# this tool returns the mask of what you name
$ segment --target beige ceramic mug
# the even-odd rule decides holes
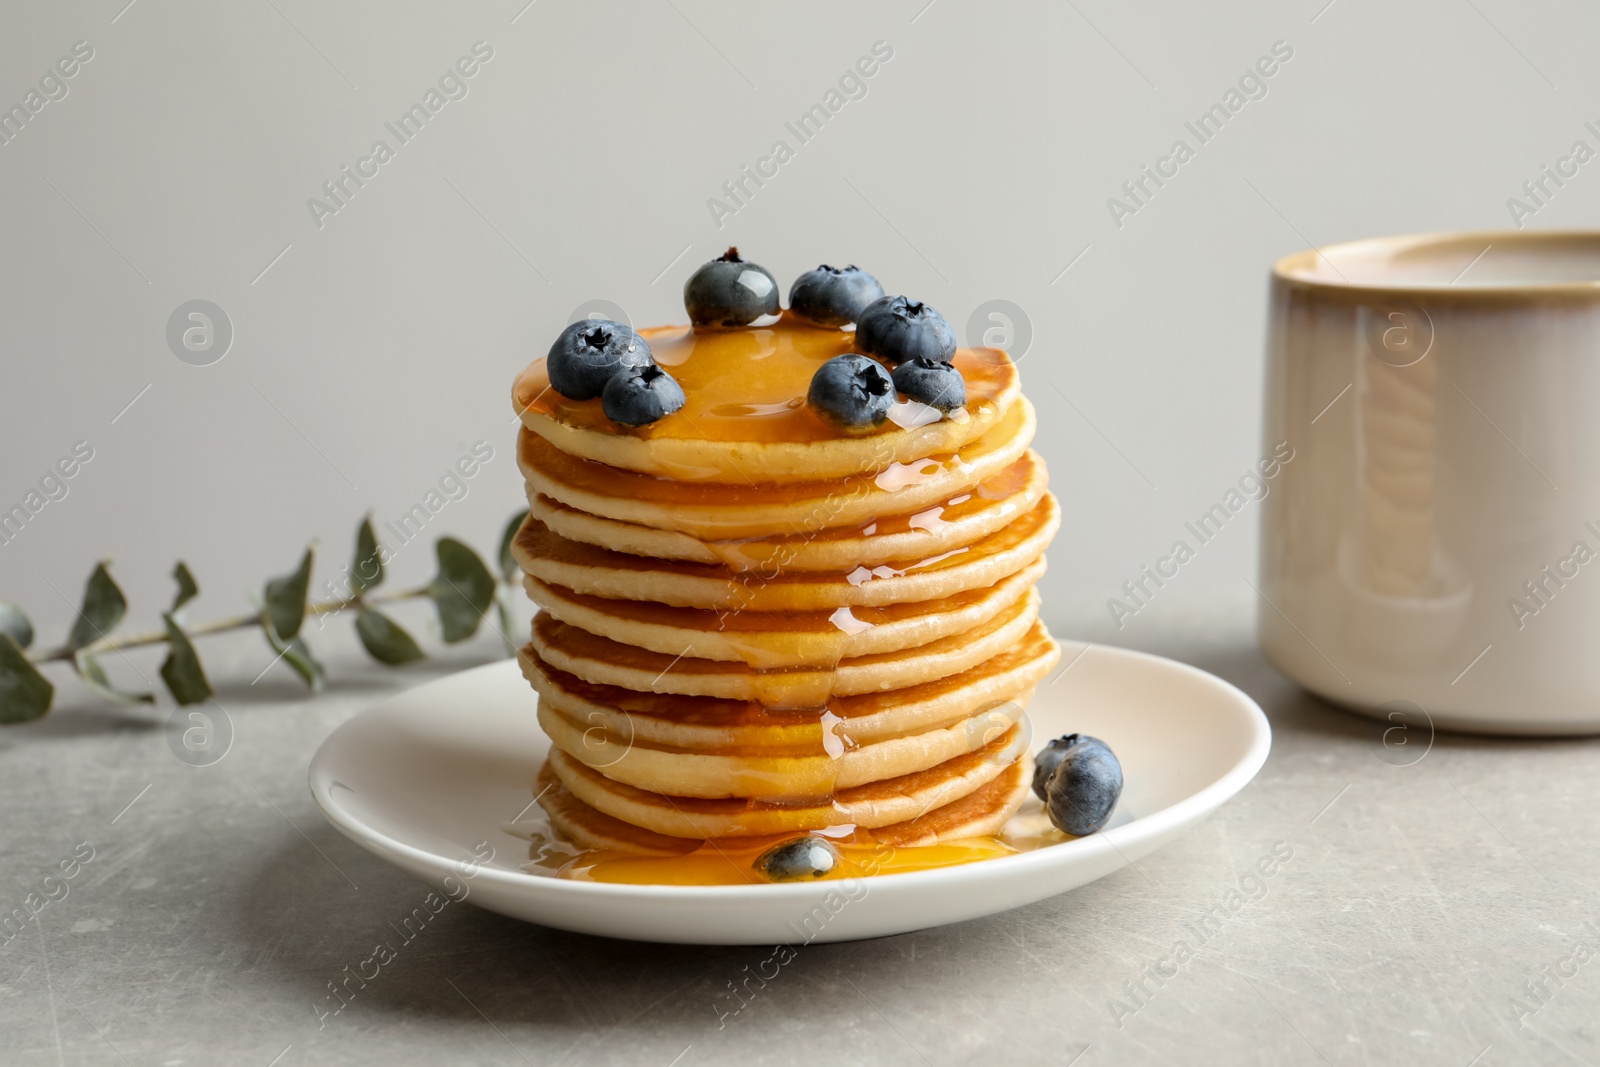
[[[1600,733],[1600,234],[1508,232],[1400,237],[1355,242],[1292,255],[1277,263],[1272,276],[1265,398],[1266,442],[1289,442],[1295,456],[1263,503],[1259,641],[1270,660],[1308,690],[1346,707],[1382,716],[1416,705],[1439,727],[1525,734]]]

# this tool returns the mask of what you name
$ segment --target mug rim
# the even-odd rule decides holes
[[[1365,238],[1301,250],[1282,257],[1273,264],[1272,280],[1327,294],[1374,295],[1412,294],[1457,299],[1552,297],[1600,299],[1600,230],[1449,231]],[[1478,257],[1493,247],[1549,248],[1580,245],[1591,247],[1598,267],[1592,280],[1542,281],[1503,280],[1487,283],[1436,282],[1398,279],[1392,282],[1371,280],[1354,281],[1341,277],[1330,277],[1317,263],[1321,259],[1339,273],[1328,253],[1349,252],[1359,256],[1396,255],[1403,252],[1459,246],[1465,255],[1464,275],[1474,262],[1472,250],[1479,247]]]

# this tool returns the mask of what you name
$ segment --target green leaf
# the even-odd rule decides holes
[[[384,579],[383,559],[373,530],[370,512],[363,520],[357,534],[355,556],[351,569],[351,594],[356,595],[378,586]]]
[[[314,552],[314,547],[307,547],[295,572],[269,580],[264,592],[265,614],[278,638],[286,642],[296,637],[304,619]]]
[[[509,595],[513,587],[506,586],[501,588],[496,594],[496,606],[499,619],[499,624],[500,635],[509,657],[515,656],[518,651],[517,647],[510,636],[514,624],[511,606],[509,602]]]
[[[0,601],[0,632],[10,636],[20,649],[26,649],[33,643],[34,632],[29,619],[18,605],[5,601]]]
[[[402,628],[388,617],[373,609],[363,607],[358,615],[356,622],[356,631],[367,651],[377,660],[388,665],[397,666],[424,658],[424,652],[412,637]]]
[[[22,646],[16,641],[8,630],[0,631],[0,724],[15,724],[30,721],[44,715],[52,704],[54,689],[52,684],[42,676],[22,651]]]
[[[105,562],[100,562],[86,584],[82,606],[69,634],[68,649],[74,651],[107,637],[125,615],[127,604],[123,593],[109,574]]]
[[[492,606],[496,582],[486,566],[474,551],[461,541],[443,536],[435,545],[440,570],[427,590],[437,609],[443,640],[447,643],[455,643],[469,638],[477,631],[484,615]]]
[[[199,594],[199,586],[184,562],[180,561],[175,564],[172,576],[179,587],[169,611],[175,614],[187,603]]]
[[[505,529],[501,541],[499,552],[499,563],[503,579],[509,582],[520,581],[522,571],[511,553],[511,547],[517,534],[529,515],[529,509],[524,509],[512,518]]]
[[[146,692],[131,692],[118,689],[110,680],[99,660],[87,650],[80,649],[75,653],[74,664],[81,678],[88,687],[106,699],[123,704],[154,704],[154,695]]]
[[[160,673],[177,704],[185,706],[203,702],[213,695],[214,691],[206,676],[197,653],[189,639],[170,614],[164,616],[169,646],[168,654],[160,669]]]
[[[324,668],[312,655],[309,647],[303,639],[298,636],[284,641],[274,630],[270,615],[264,615],[262,630],[274,652],[303,679],[314,693],[321,692],[326,682],[326,673]]]

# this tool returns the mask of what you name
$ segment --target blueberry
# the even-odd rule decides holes
[[[852,353],[833,357],[821,365],[812,378],[808,393],[809,403],[833,423],[848,432],[870,430],[882,424],[895,400],[894,384],[889,373],[877,362],[859,354]]]
[[[965,385],[961,373],[950,364],[919,357],[899,364],[892,373],[892,380],[898,392],[913,400],[947,413],[963,406],[965,401]]]
[[[736,247],[730,247],[724,255],[701,266],[690,277],[684,285],[684,303],[692,323],[697,326],[744,326],[764,315],[776,314],[779,309],[778,286],[772,275],[761,266],[742,260]]]
[[[1065,833],[1081,836],[1095,832],[1106,824],[1120,796],[1124,778],[1119,762],[1107,743],[1088,735],[1070,734],[1049,742],[1036,758],[1033,790],[1045,803],[1051,822]]]
[[[856,325],[856,344],[861,351],[897,364],[921,357],[940,362],[950,362],[957,347],[955,331],[941,314],[928,305],[899,296],[884,296],[862,309]]]
[[[816,325],[831,327],[840,327],[857,322],[863,309],[885,295],[882,286],[872,275],[852,265],[841,269],[824,264],[796,279],[789,292],[789,309],[797,316]]]
[[[1049,741],[1035,756],[1035,767],[1032,785],[1033,792],[1040,800],[1047,800],[1046,783],[1059,765],[1069,749],[1081,742],[1097,744],[1110,749],[1100,739],[1087,735],[1074,733]]]
[[[607,382],[621,370],[650,366],[654,360],[648,344],[627,325],[608,320],[586,320],[573,323],[564,329],[550,349],[546,365],[551,385],[560,395],[576,400],[588,400],[600,396]]]
[[[629,368],[617,374],[605,385],[602,396],[602,408],[607,417],[616,422],[632,426],[641,426],[655,421],[682,408],[685,402],[685,395],[679,382],[652,362],[642,368]]]
[[[818,836],[806,835],[777,845],[762,853],[754,862],[755,871],[772,881],[791,881],[821,877],[831,871],[839,864],[841,857],[835,846],[826,839]]]

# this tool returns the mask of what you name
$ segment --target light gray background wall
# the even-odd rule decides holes
[[[1026,309],[1035,337],[1022,365],[1067,521],[1045,582],[1047,617],[1069,633],[1138,643],[1140,630],[1201,609],[1237,623],[1251,617],[1255,514],[1239,519],[1118,635],[1104,603],[1257,460],[1265,277],[1273,259],[1307,245],[1391,232],[1507,226],[1506,198],[1600,119],[1600,76],[1590,54],[1600,15],[1575,0],[1346,0],[1285,3],[818,3],[776,6],[691,1],[451,3],[148,0],[9,4],[0,46],[0,103],[15,103],[75,41],[88,40],[95,56],[0,154],[0,504],[10,506],[77,440],[90,441],[96,457],[0,554],[0,593],[60,626],[94,560],[111,555],[138,617],[154,620],[173,558],[186,558],[206,588],[196,618],[234,611],[313,536],[341,563],[362,512],[389,519],[416,502],[476,439],[491,441],[497,456],[433,525],[489,549],[521,495],[511,452],[509,381],[587,299],[611,299],[642,324],[682,320],[678,289],[690,268],[734,242],[786,282],[819,261],[856,261],[962,326],[979,303],[1003,297]],[[344,209],[317,228],[305,202],[375,140],[479,39],[494,58]],[[721,230],[705,202],[785,131],[880,39],[894,59]],[[1277,40],[1294,59],[1136,215],[1115,226],[1105,201],[1158,157]],[[164,340],[169,314],[195,297],[220,304],[237,332],[228,356],[207,368],[180,363]],[[1600,203],[1600,162],[1587,166],[1529,225],[1583,227]],[[432,570],[426,548],[403,551],[396,577],[423,581]]]

